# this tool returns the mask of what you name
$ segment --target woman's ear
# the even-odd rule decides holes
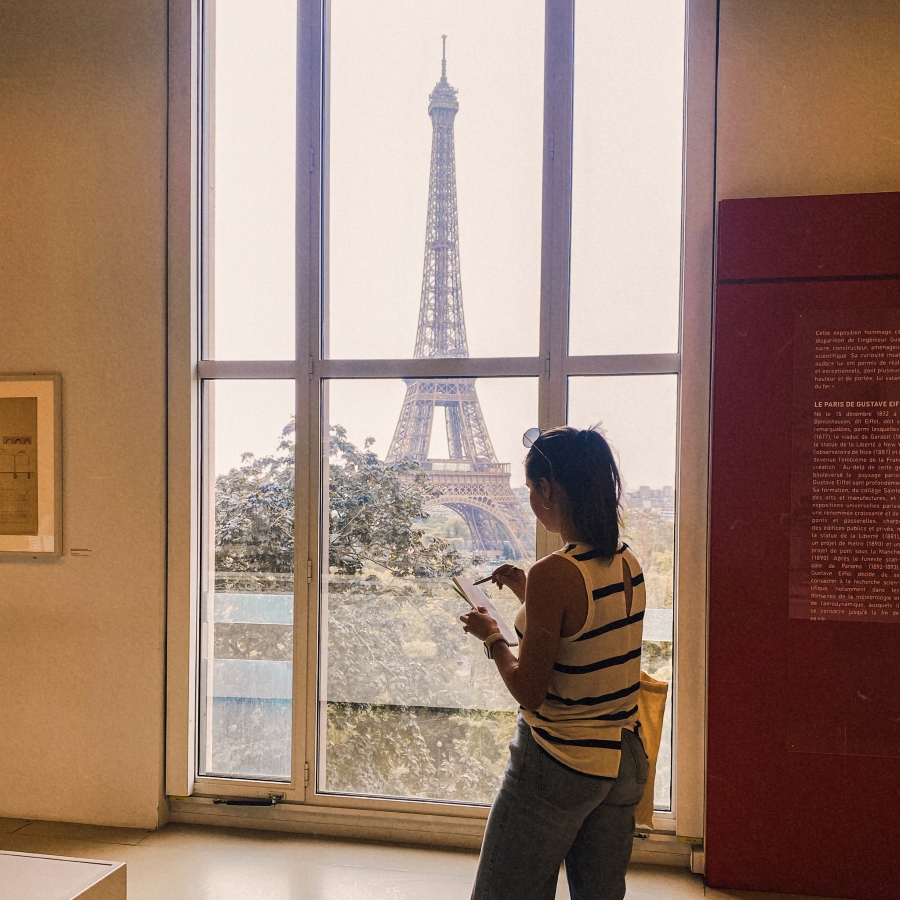
[[[548,505],[553,493],[553,489],[549,479],[542,477],[539,481],[539,494],[546,509],[550,507]]]

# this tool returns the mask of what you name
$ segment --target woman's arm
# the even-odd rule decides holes
[[[526,635],[522,642],[518,660],[505,643],[500,642],[493,644],[493,657],[503,680],[511,694],[524,709],[531,711],[537,709],[544,701],[556,657],[565,614],[568,610],[585,608],[585,585],[580,571],[569,562],[557,556],[551,555],[535,563],[528,575],[525,601],[527,605],[527,622]],[[496,623],[482,608],[461,617],[465,630],[482,640],[499,630]]]

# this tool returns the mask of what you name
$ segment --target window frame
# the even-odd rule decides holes
[[[324,378],[479,377],[538,377],[540,427],[565,422],[567,377],[577,375],[677,374],[679,378],[673,709],[672,812],[654,816],[655,829],[695,839],[703,836],[704,795],[707,494],[717,18],[716,0],[687,0],[686,9],[681,328],[678,354],[571,356],[567,354],[575,0],[546,0],[543,180],[539,356],[502,358],[359,360],[321,358],[322,299],[327,280],[327,132],[325,86],[327,4],[317,0],[298,0],[298,47],[296,273],[297,295],[296,360],[281,361],[230,361],[202,359],[199,314],[204,295],[203,172],[200,161],[207,138],[203,128],[202,0],[169,0],[169,77],[168,264],[169,330],[167,771],[166,788],[175,817],[189,817],[190,798],[283,796],[284,801],[328,813],[376,817],[356,836],[385,836],[385,815],[395,823],[401,841],[411,839],[401,822],[427,820],[431,842],[448,842],[487,819],[486,807],[447,802],[356,797],[315,793],[317,694],[320,459],[319,399]],[[291,784],[200,776],[197,769],[199,634],[198,630],[201,430],[199,396],[203,380],[233,379],[294,379],[296,386],[296,455],[294,718]],[[539,528],[537,552],[541,556],[557,545]],[[227,819],[250,815],[229,807]]]

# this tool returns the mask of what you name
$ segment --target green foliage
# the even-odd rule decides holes
[[[408,459],[391,463],[383,462],[370,448],[374,440],[368,437],[361,451],[349,441],[342,426],[333,426],[330,431],[329,516],[329,566],[332,572],[344,574],[360,574],[366,566],[379,566],[395,575],[409,575],[420,577],[461,574],[467,561],[443,540],[427,534],[414,523],[428,518],[424,506],[439,495],[418,463]]]
[[[663,517],[658,510],[626,506],[623,510],[623,519],[622,538],[634,547],[646,565],[658,554],[674,553],[674,522]]]
[[[622,539],[631,546],[642,563],[647,594],[647,605],[651,608],[671,608],[673,604],[674,535],[674,521],[665,518],[656,510],[637,507],[625,507],[623,511]]]
[[[642,646],[642,657],[641,668],[653,677],[657,679],[671,682],[672,668],[672,641],[654,641],[652,642],[644,642]]]
[[[462,631],[458,618],[466,606],[442,579],[398,579],[370,574],[366,579],[349,576],[331,576],[326,587],[328,634],[327,679],[329,700],[386,705],[515,710],[515,706],[493,666],[482,653],[480,643]],[[506,591],[506,597],[494,599],[506,618],[512,618],[511,604],[519,605]]]
[[[367,704],[340,704],[330,703],[327,714],[327,747],[326,788],[335,791],[393,796],[407,796],[411,790],[422,789],[434,780],[437,771],[420,727],[416,709],[400,707],[380,707]]]
[[[649,565],[656,571],[662,573],[669,574],[674,571],[674,554],[673,550],[668,549],[666,550],[652,552]]]
[[[210,774],[220,773],[265,778],[290,776],[291,718],[291,705],[289,701],[256,699],[216,698],[212,715],[213,736]]]
[[[404,634],[407,616],[406,599],[418,599],[415,585],[385,581],[372,574],[368,579],[330,579],[327,596],[328,612],[328,697],[390,704],[400,698],[416,696],[424,700],[439,687],[435,682],[440,673],[435,671],[431,660],[411,657],[405,651]]]
[[[244,573],[259,576],[278,574],[293,573],[294,442],[290,437],[294,430],[293,420],[284,428],[278,450],[283,452],[277,456],[257,458],[251,453],[243,453],[241,466],[217,477],[215,487],[215,557],[217,572]]]
[[[444,779],[442,797],[450,799],[454,798],[470,802],[491,803],[498,788],[508,756],[507,748],[516,731],[516,711],[460,710],[449,717],[450,725],[455,727],[457,732],[445,762],[441,766],[441,774]]]
[[[366,566],[381,568],[396,575],[431,577],[462,573],[471,560],[439,538],[428,534],[416,523],[427,519],[425,505],[439,495],[422,469],[413,461],[386,463],[370,450],[373,440],[368,438],[362,451],[347,439],[344,427],[333,426],[329,438],[329,568],[335,573],[360,574]],[[253,590],[279,589],[272,575],[293,573],[293,507],[295,462],[294,419],[285,426],[275,455],[258,458],[249,453],[242,455],[242,465],[216,478],[215,493],[216,542],[215,547],[216,571],[223,574],[225,587]]]
[[[411,579],[371,573],[365,577],[331,576],[327,584],[328,628],[326,763],[328,790],[372,795],[426,797],[488,803],[493,799],[506,757],[506,747],[515,730],[515,704],[477,641],[462,632],[458,618],[464,607],[443,579]]]
[[[408,796],[490,804],[496,793],[507,757],[506,748],[515,731],[515,711],[455,710],[437,708],[341,703],[329,703],[327,711],[327,790],[382,796]]]

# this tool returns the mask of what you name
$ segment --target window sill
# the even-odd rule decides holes
[[[439,815],[410,811],[328,807],[285,803],[272,807],[244,807],[215,804],[212,798],[193,797],[186,799],[170,799],[170,821],[191,824],[255,829],[378,842],[408,844],[476,851],[480,849],[485,825],[485,815]],[[689,867],[691,863],[691,844],[680,840],[672,834],[653,833],[634,839],[633,862]]]
[[[396,843],[417,844],[475,850],[480,848],[485,825],[485,816],[446,816],[403,811],[369,810],[283,803],[273,807],[246,807],[217,804],[210,798],[169,799],[171,800],[169,821],[301,833],[321,836]]]

